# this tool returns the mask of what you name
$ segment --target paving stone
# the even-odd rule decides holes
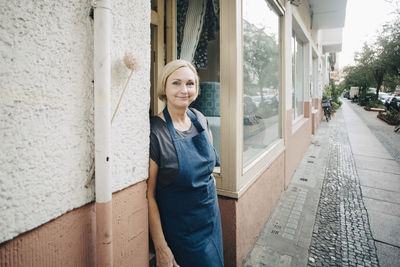
[[[323,262],[317,260],[314,249],[310,250],[315,246],[327,246],[331,251],[336,251],[339,258],[334,257],[326,250],[322,251],[318,251],[320,257],[322,252],[330,256],[328,259],[328,265],[342,265],[343,262],[348,262],[352,266],[371,264],[371,261],[364,259],[363,255],[367,255],[373,258],[376,251],[367,216],[364,218],[363,214],[367,213],[362,197],[362,193],[359,178],[357,174],[355,162],[347,135],[345,127],[338,127],[343,124],[343,119],[341,113],[337,113],[336,120],[331,121],[333,125],[329,140],[328,159],[318,208],[309,252],[311,257],[316,259],[316,266],[323,266]],[[319,236],[323,237],[322,242]]]
[[[286,226],[287,227],[294,229],[297,229],[298,225],[298,223],[287,223]]]
[[[377,167],[376,163],[367,167],[364,162],[373,162],[368,158],[366,146],[360,146],[356,148],[359,153],[355,157],[353,148],[350,144],[349,138],[357,138],[357,132],[347,132],[342,111],[340,109],[329,123],[322,122],[316,134],[312,138],[312,142],[301,163],[301,167],[297,169],[287,189],[282,195],[270,220],[266,225],[267,231],[261,234],[263,248],[256,247],[262,243],[257,241],[255,246],[244,262],[244,266],[349,266],[366,266],[375,267],[379,266],[378,257],[386,257],[377,253],[377,248],[372,235],[370,221],[366,207],[373,205],[385,207],[382,203],[364,202],[363,197],[379,196],[377,200],[384,201],[390,199],[394,203],[400,199],[398,193],[378,195],[371,186],[379,185],[379,179],[374,178],[371,173],[376,172]],[[368,168],[370,177],[361,181],[357,168],[357,163]],[[382,156],[380,163],[390,166],[394,166],[385,153],[376,149]],[[310,231],[306,239],[304,235],[305,222],[309,223]],[[380,266],[396,266],[400,266],[397,261],[386,265],[382,262]],[[398,209],[393,208],[387,211],[394,215],[398,215]],[[396,249],[389,250],[392,256],[398,254],[400,250]],[[306,177],[308,182],[301,181],[300,177]],[[387,184],[382,184],[383,189],[389,189]],[[276,230],[278,234],[271,234],[271,230]],[[304,263],[298,263],[303,256]],[[383,246],[379,241],[379,249]],[[315,213],[310,213],[311,207]],[[305,250],[303,254],[298,249]],[[307,240],[310,240],[308,249]],[[400,142],[395,146],[400,147]],[[313,160],[312,164],[307,161]]]
[[[376,242],[378,258],[379,260],[380,266],[400,266],[400,248],[379,242]]]

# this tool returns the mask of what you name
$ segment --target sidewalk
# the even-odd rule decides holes
[[[291,181],[248,256],[243,263],[244,267],[257,266],[400,266],[400,167],[350,107],[345,99],[343,105],[329,123],[322,122],[316,133],[308,150],[305,154]]]

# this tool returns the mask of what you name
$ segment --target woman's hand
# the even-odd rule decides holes
[[[149,208],[149,222],[150,230],[156,252],[156,263],[157,267],[179,267],[175,260],[173,255],[165,239],[162,228],[158,206],[155,197],[155,193],[156,183],[158,171],[158,164],[151,159],[149,161],[149,174],[147,195]]]
[[[156,266],[159,267],[179,267],[179,266],[176,262],[172,253],[172,252],[168,246],[165,246],[156,250]]]

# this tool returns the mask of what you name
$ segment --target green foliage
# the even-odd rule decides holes
[[[340,86],[336,86],[335,82],[332,80],[331,80],[329,85],[326,86],[323,92],[323,96],[322,99],[327,99],[331,98],[333,102],[337,103],[340,107],[341,101],[340,103],[339,97],[343,92],[344,88]]]
[[[369,71],[369,67],[364,65],[364,64],[359,63],[358,65],[354,66],[345,67],[343,71],[345,78],[345,86],[348,90],[351,87],[359,87],[360,89],[360,94],[365,94],[367,88],[371,87],[372,83],[371,80],[371,76]]]
[[[373,101],[369,101],[366,105],[367,108],[380,108],[385,109],[385,106],[378,100],[371,100]]]
[[[258,28],[244,20],[243,32],[244,31],[243,37],[244,75],[244,82],[246,93],[250,95],[255,95],[259,92],[262,96],[262,88],[278,88],[279,80],[278,69],[279,71],[279,50],[278,43],[275,36],[273,35],[266,34],[264,28]]]
[[[331,80],[329,85],[326,86],[323,92],[322,100],[328,99],[332,99],[332,106],[334,110],[337,110],[342,104],[343,103],[339,100],[339,96],[343,93],[344,88],[341,86],[336,86],[336,85],[333,80]]]
[[[382,117],[383,117],[385,121],[392,125],[396,125],[400,124],[400,112],[399,112],[395,110],[390,110],[392,111],[388,111],[385,113],[381,113],[377,116]]]
[[[369,101],[375,101],[379,98],[377,98],[375,93],[367,93],[366,92],[365,97],[369,99]]]
[[[326,85],[323,92],[322,99],[323,100],[331,98],[331,90],[329,85]]]
[[[337,110],[340,106],[338,103],[334,102],[332,102],[333,109]]]
[[[344,86],[349,89],[352,86],[356,86],[360,87],[360,98],[365,97],[367,89],[371,87],[377,88],[376,96],[378,96],[380,88],[384,86],[386,90],[390,92],[394,91],[395,87],[400,84],[400,13],[397,9],[397,16],[393,21],[385,25],[376,40],[370,44],[365,43],[361,51],[355,54],[355,59],[356,65],[345,67],[343,71],[345,78]]]
[[[383,82],[385,87],[385,91],[391,93],[393,93],[395,90],[397,85],[400,85],[400,76],[395,76],[397,75],[391,74],[390,73],[384,77],[384,81]]]

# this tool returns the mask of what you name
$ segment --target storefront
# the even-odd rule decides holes
[[[193,62],[200,76],[200,94],[193,106],[206,115],[214,138],[214,144],[220,155],[221,166],[214,169],[222,218],[225,266],[240,266],[286,187],[309,144],[321,118],[320,102],[328,71],[327,54],[341,44],[341,36],[326,38],[326,28],[343,28],[346,1],[337,4],[340,16],[324,16],[331,8],[330,1],[244,0],[158,0],[129,2],[121,0],[112,3],[113,17],[111,55],[111,105],[116,103],[127,73],[121,62],[125,51],[131,51],[137,59],[139,68],[127,90],[122,109],[112,129],[113,163],[113,249],[115,266],[128,266],[133,263],[141,266],[149,261],[146,190],[148,159],[149,116],[155,115],[163,109],[163,103],[157,99],[156,85],[159,72],[166,63],[179,57]],[[49,19],[56,19],[55,8],[76,28],[62,26],[51,44],[41,43],[39,32],[37,49],[66,47],[58,54],[75,60],[67,64],[66,81],[62,80],[62,90],[54,89],[55,93],[62,95],[56,99],[70,98],[72,105],[60,104],[71,108],[66,111],[72,115],[67,118],[59,117],[64,130],[77,129],[76,137],[58,135],[58,129],[49,129],[45,134],[31,131],[33,138],[42,134],[54,138],[54,142],[68,141],[61,149],[63,159],[78,157],[82,160],[66,165],[44,164],[48,173],[60,173],[57,181],[52,175],[40,190],[30,190],[31,181],[42,181],[41,171],[31,172],[32,180],[23,180],[27,173],[18,169],[18,161],[8,161],[5,165],[11,175],[21,180],[19,190],[7,183],[4,189],[39,197],[42,203],[28,202],[16,198],[7,211],[8,217],[23,222],[14,228],[4,225],[1,250],[2,259],[24,258],[23,263],[30,263],[29,257],[43,267],[51,265],[47,259],[52,259],[55,264],[82,266],[94,264],[95,250],[93,241],[95,234],[94,224],[93,187],[83,190],[73,190],[84,185],[93,154],[93,120],[80,118],[94,116],[89,111],[93,104],[93,95],[87,93],[87,88],[92,88],[92,38],[82,39],[93,34],[87,2],[77,5],[52,7],[43,2],[42,8],[49,11]],[[38,94],[34,89],[43,84],[43,79],[52,79],[54,70],[63,73],[64,66],[54,61],[54,55],[48,53],[38,58],[54,68],[49,70],[40,65],[38,69],[49,74],[27,81],[33,95]],[[82,81],[76,85],[77,94],[88,96],[82,101],[69,93],[69,80]],[[41,146],[48,158],[60,157],[51,142]],[[72,201],[54,203],[50,193],[43,195],[43,190],[67,197]],[[47,111],[39,110],[38,125],[48,126]],[[18,136],[18,124],[8,127],[9,136]],[[10,21],[19,15],[15,6],[7,13]],[[39,105],[51,105],[51,100],[37,95]],[[8,35],[13,36],[18,25],[5,26]],[[26,7],[20,10],[29,18],[34,18],[32,10]],[[29,220],[32,210],[41,214],[36,221]],[[32,150],[24,156],[32,160],[37,154]],[[15,65],[18,71],[24,73],[24,65]],[[9,107],[18,113],[16,101]],[[58,80],[54,78],[51,84],[58,88]],[[43,29],[52,32],[52,27],[43,25]],[[78,21],[73,20],[76,13],[81,14]],[[76,60],[84,53],[88,59]],[[47,251],[44,258],[40,257],[42,249]],[[69,172],[74,174],[72,187]],[[28,120],[20,117],[21,125]],[[68,121],[74,122],[74,127],[68,126]],[[24,144],[23,140],[16,140],[16,144]],[[29,53],[25,45],[21,51]],[[73,43],[76,50],[68,49]],[[54,92],[51,87],[44,93]],[[14,214],[27,214],[23,218]],[[72,40],[62,41],[65,36]],[[38,168],[34,163],[30,169]],[[54,213],[43,212],[53,209]],[[4,53],[11,53],[12,47]],[[55,249],[46,250],[50,246]]]
[[[176,1],[152,1],[152,23],[153,31],[152,45],[157,64],[164,63],[176,58],[182,58],[194,63],[200,75],[200,94],[193,106],[203,112],[207,117],[213,133],[215,146],[220,154],[221,160],[221,167],[215,170],[223,224],[225,259],[228,266],[239,265],[250,249],[261,228],[267,220],[281,193],[286,187],[310,141],[320,119],[320,101],[325,83],[321,78],[326,70],[322,66],[325,59],[318,33],[319,29],[312,25],[312,11],[306,4],[299,1],[257,0],[239,0],[233,1],[215,0],[193,1],[176,0]],[[160,112],[164,105],[154,98],[156,92],[152,89],[152,114]],[[158,35],[163,34],[155,21],[165,21],[165,37]],[[153,84],[156,84],[156,68],[153,68]]]

